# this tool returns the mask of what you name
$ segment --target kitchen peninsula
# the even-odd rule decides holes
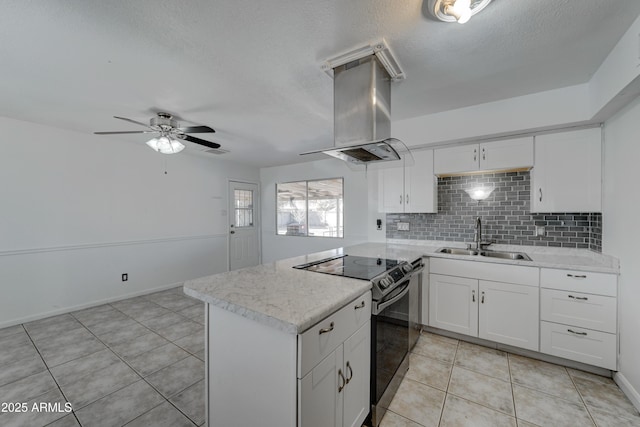
[[[492,263],[497,265],[558,268],[616,274],[618,270],[616,259],[584,250],[560,251],[524,248],[533,261],[489,260],[437,253],[443,242],[427,242],[419,245],[370,243],[311,254],[235,271],[204,277],[184,283],[185,293],[207,303],[206,392],[207,419],[210,426],[259,425],[300,426],[301,412],[310,410],[299,392],[304,386],[302,378],[308,376],[312,382],[320,382],[322,374],[344,372],[342,347],[347,339],[368,327],[371,314],[371,283],[367,281],[316,273],[292,268],[293,266],[344,254],[411,261],[422,256],[454,260],[463,259],[474,264]],[[345,407],[339,407],[334,396],[312,406],[323,407],[328,404],[334,411],[335,425],[351,425],[346,414],[362,417],[362,411],[368,412],[368,380],[361,384],[347,384],[343,397]],[[305,347],[305,334],[318,338],[320,330],[334,328],[333,334],[319,335],[327,339],[318,342],[313,352]],[[367,403],[348,393],[350,388],[367,391]],[[353,307],[363,304],[368,308],[354,311]],[[342,385],[335,374],[336,386]],[[345,330],[340,330],[343,324],[348,325]],[[315,366],[325,368],[316,372]]]

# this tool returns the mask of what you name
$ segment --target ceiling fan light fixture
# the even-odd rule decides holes
[[[469,21],[471,17],[485,8],[492,0],[429,0],[429,10],[432,15],[438,19],[445,22],[455,22],[463,24]]]
[[[174,154],[178,153],[184,149],[185,145],[175,139],[170,138],[166,136],[162,136],[158,138],[153,138],[145,143],[155,151],[164,154]]]

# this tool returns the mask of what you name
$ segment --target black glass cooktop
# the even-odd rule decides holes
[[[316,272],[341,276],[365,280],[370,280],[384,272],[393,268],[398,265],[398,261],[380,258],[374,258],[346,255],[325,259],[310,263],[294,266],[294,268]]]

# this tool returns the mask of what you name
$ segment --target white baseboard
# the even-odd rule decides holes
[[[616,383],[631,402],[638,411],[640,411],[640,394],[626,378],[622,373],[616,372],[613,378]]]
[[[183,282],[175,283],[138,291],[124,295],[94,301],[69,307],[65,307],[47,312],[15,319],[0,323],[0,329],[49,317],[72,312],[121,300],[152,293],[176,287],[181,286]]]

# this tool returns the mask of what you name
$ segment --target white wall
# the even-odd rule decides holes
[[[218,159],[186,154],[167,156],[153,152],[142,143],[122,142],[110,137],[82,134],[0,117],[0,173],[2,209],[0,213],[0,327],[168,286],[192,278],[227,270],[227,180],[234,178],[258,182],[259,170]],[[129,273],[129,282],[121,282],[121,273]]]
[[[347,167],[346,163],[337,159],[328,159],[291,165],[260,169],[262,204],[262,231],[263,263],[290,257],[369,241],[385,240],[384,230],[375,232],[375,212],[371,212],[370,205],[372,199],[368,195],[370,191],[377,191],[377,176],[376,172],[353,171]],[[316,237],[290,236],[276,236],[276,183],[313,179],[331,178],[344,177],[344,239]],[[380,216],[384,223],[384,215]]]
[[[640,237],[640,225],[638,212],[640,211],[640,193],[638,189],[637,169],[640,156],[640,98],[637,99],[605,123],[603,242],[603,252],[620,259],[619,294],[620,351],[619,367],[621,377],[619,383],[636,405],[640,407],[640,313],[640,264],[638,260]]]

